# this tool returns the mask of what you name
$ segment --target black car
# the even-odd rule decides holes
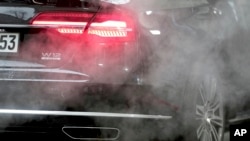
[[[121,6],[99,1],[82,0],[3,0],[0,3],[0,80],[1,94],[0,111],[1,139],[20,139],[41,140],[45,139],[66,140],[74,139],[83,140],[123,140],[141,138],[147,138],[141,133],[143,123],[153,124],[156,120],[163,121],[171,119],[170,115],[159,115],[159,111],[154,113],[149,110],[154,102],[158,108],[162,105],[172,108],[164,110],[170,112],[175,111],[175,107],[166,103],[160,104],[156,104],[159,99],[156,97],[152,97],[146,89],[141,90],[143,82],[143,76],[147,66],[146,57],[149,52],[146,47],[146,42],[143,47],[140,43],[142,36],[140,30],[141,30],[134,13]],[[147,98],[143,100],[142,96]]]

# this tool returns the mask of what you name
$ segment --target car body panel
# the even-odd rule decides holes
[[[97,8],[70,8],[50,6],[46,6],[23,4],[13,6],[13,4],[6,3],[1,6],[0,14],[3,19],[0,23],[1,35],[8,33],[9,34],[18,34],[20,39],[17,51],[8,53],[4,49],[0,53],[0,57],[2,60],[21,61],[32,63],[42,64],[48,68],[57,68],[75,71],[86,74],[96,80],[96,83],[109,83],[106,79],[110,79],[111,83],[124,83],[126,76],[134,72],[139,61],[131,61],[140,59],[138,51],[138,42],[119,42],[115,43],[111,41],[110,43],[100,41],[97,39],[89,39],[81,35],[66,35],[58,34],[57,28],[61,28],[61,26],[51,25],[32,25],[31,22],[39,13],[46,12],[60,12],[65,11],[69,12],[86,13],[90,14],[88,19],[84,19],[87,23],[97,10]],[[117,7],[111,6],[102,9],[101,13],[111,14],[115,11],[122,11]],[[115,75],[108,75],[111,67]],[[79,26],[77,28],[85,29],[85,26]],[[95,42],[90,42],[91,40],[95,40]],[[120,78],[112,76],[121,76]],[[3,41],[0,45],[4,45]],[[84,59],[84,63],[80,61]],[[134,78],[136,82],[136,77],[134,77]]]

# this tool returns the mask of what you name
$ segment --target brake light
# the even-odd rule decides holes
[[[57,31],[64,34],[83,34],[83,29],[79,28],[81,29],[71,28],[58,28]]]
[[[127,32],[123,31],[117,31],[113,30],[115,31],[109,30],[106,31],[102,30],[89,30],[89,32],[87,33],[97,35],[103,37],[126,37],[127,36]]]
[[[35,21],[31,24],[38,25],[50,25],[65,26],[69,25],[72,26],[85,26],[86,24],[86,22],[67,22],[63,21],[65,22],[59,21]]]
[[[83,26],[85,25],[87,20],[92,17],[93,14],[89,14],[78,12],[67,12],[69,13],[61,12],[45,12],[37,15],[31,22],[31,24],[36,25],[52,25],[61,26],[65,25],[76,26]]]
[[[135,39],[135,25],[133,19],[128,16],[124,14],[115,12],[113,13],[98,13],[88,29],[87,33],[88,37],[88,39],[94,39],[103,41],[113,39],[123,41],[130,41]],[[94,13],[71,12],[70,12],[46,12],[38,14],[34,19],[30,20],[32,25],[40,26],[44,26],[52,28],[62,34],[74,34],[83,35],[83,31],[88,21],[93,17]]]

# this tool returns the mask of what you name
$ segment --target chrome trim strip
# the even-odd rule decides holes
[[[88,80],[61,80],[57,79],[59,80],[53,79],[16,79],[12,78],[14,79],[6,78],[0,78],[0,81],[13,81],[28,82],[65,82],[80,83],[84,83],[90,81]]]
[[[172,116],[154,115],[137,114],[121,113],[116,113],[98,112],[84,112],[74,111],[76,112],[70,111],[57,111],[39,110],[28,110],[10,109],[0,109],[0,114],[20,114],[37,115],[46,115],[63,116],[75,116],[92,117],[106,117],[123,118],[130,118],[147,119],[157,119],[168,120],[172,118]]]
[[[0,27],[3,28],[54,28],[65,27],[65,24],[64,26],[58,25],[28,25],[14,24],[0,24]],[[82,28],[82,26],[76,25],[78,26],[70,25],[70,27],[77,27]]]
[[[120,134],[120,130],[118,128],[106,127],[85,127],[69,126],[66,126],[62,127],[62,132],[66,135],[72,139],[77,140],[117,140],[119,138]],[[115,138],[109,138],[111,139],[107,138],[78,138],[74,137],[67,133],[64,129],[82,129],[80,128],[94,129],[109,130],[116,130],[117,132],[117,134]]]
[[[0,72],[3,71],[17,71],[21,72],[19,71],[32,72],[40,72],[55,73],[69,74],[82,75],[80,76],[85,76],[89,77],[87,76],[89,75],[78,72],[67,70],[63,70],[55,68],[57,69],[31,69],[23,68],[25,69],[21,68],[0,68]]]
[[[45,67],[45,65],[34,63],[20,61],[16,61],[4,60],[0,60],[0,67]]]

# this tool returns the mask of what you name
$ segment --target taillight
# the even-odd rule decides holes
[[[33,19],[31,20],[31,24],[33,25],[45,27],[49,27],[53,29],[56,29],[56,31],[62,34],[73,34],[86,35],[85,39],[93,40],[102,42],[115,40],[113,41],[132,41],[136,39],[135,24],[132,18],[125,14],[116,12],[110,13],[97,13],[97,14],[86,32],[86,34],[83,33],[85,27],[92,17],[93,17],[94,13],[71,12],[45,12],[39,14]]]

